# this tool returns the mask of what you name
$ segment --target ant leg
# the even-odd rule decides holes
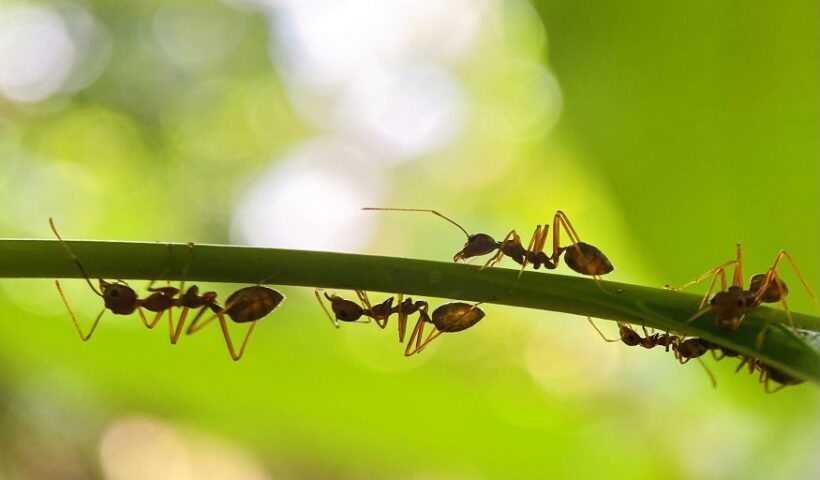
[[[427,345],[440,336],[443,332],[439,331],[439,330],[434,328],[430,333],[427,338],[427,339],[422,342],[415,351],[415,353],[420,353]]]
[[[713,268],[702,274],[693,280],[686,283],[679,287],[674,287],[668,284],[664,286],[665,289],[675,291],[680,291],[692,285],[696,284],[709,277],[718,274],[719,271],[723,271],[727,267],[731,265],[736,263],[737,260],[733,260],[725,262],[717,267]],[[726,290],[725,283],[725,272],[724,274],[724,279],[723,290]]]
[[[398,300],[397,310],[398,316],[398,330],[399,342],[403,343],[406,332],[407,324],[407,315],[403,311],[403,294],[399,293],[397,296]]]
[[[553,250],[551,259],[556,266],[560,263],[560,256],[563,251],[562,247],[560,245],[560,231],[562,226],[569,236],[573,246],[577,249],[579,254],[581,254],[580,248],[577,244],[580,242],[580,238],[566,215],[559,209],[553,217]]]
[[[319,293],[319,289],[315,289],[314,293],[318,302],[330,320],[334,327],[338,329],[340,326],[338,320],[334,318],[326,307]]]
[[[528,264],[528,259],[526,253],[533,252],[533,246],[540,243],[542,234],[541,231],[541,225],[537,225],[535,230],[532,236],[526,249],[521,267],[518,274],[519,280]]]
[[[188,307],[183,307],[178,320],[175,330],[170,333],[170,340],[172,344],[176,344],[181,335],[183,326],[190,308]],[[173,323],[169,322],[169,327]],[[170,309],[169,314],[170,316]]]
[[[593,321],[591,317],[587,317],[588,321],[591,325],[594,328],[604,341],[609,342],[616,342],[620,341],[620,338],[616,339],[611,339],[607,338],[599,328]]]
[[[697,359],[698,362],[703,368],[709,377],[712,387],[716,389],[717,387],[717,382],[715,377],[713,373],[701,359],[699,356]]]
[[[742,249],[741,244],[737,243],[736,246],[736,257],[735,266],[732,285],[738,287],[743,288],[742,263]],[[726,290],[725,286],[722,290]]]
[[[212,316],[206,321],[199,324],[199,321],[203,314],[207,311],[208,307],[207,305],[201,307],[194,318],[192,322],[186,330],[186,335],[189,335],[195,333],[203,328],[216,318],[216,316]]]
[[[408,341],[405,350],[405,357],[410,356],[416,353],[418,353],[418,349],[421,343],[424,331],[424,324],[428,322],[425,321],[425,316],[420,313],[419,317]],[[412,346],[415,341],[415,347]]]
[[[243,356],[250,337],[255,328],[257,321],[253,321],[250,326],[241,345],[239,353],[237,354],[230,336],[226,321],[223,313],[221,312],[217,314],[223,335],[230,354],[234,361],[238,361]]]
[[[785,257],[789,263],[792,269],[800,281],[811,298],[817,303],[818,299],[808,284],[805,278],[800,271],[790,254],[788,254],[785,250],[781,250],[776,257],[775,261],[771,269],[772,271],[776,271],[779,266],[781,262],[783,257]]]
[[[70,315],[73,323],[79,335],[83,342],[88,341],[96,329],[103,314],[104,314],[107,309],[103,308],[94,321],[88,334],[83,334],[75,315],[70,306],[61,288],[59,281],[55,279],[55,284],[60,296]]]
[[[515,230],[511,230],[502,240],[499,244],[498,251],[493,257],[484,264],[480,269],[481,270],[491,267],[498,263],[504,257],[504,253],[501,248],[502,244],[503,245],[512,238],[520,243],[520,239],[518,235]]]

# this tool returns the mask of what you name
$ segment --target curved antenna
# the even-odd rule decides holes
[[[78,258],[71,250],[68,246],[66,242],[62,239],[57,230],[53,221],[53,218],[49,217],[49,223],[51,228],[53,232],[74,262],[82,274],[83,274],[84,278],[90,287],[98,296],[103,297],[102,293],[96,288],[93,285],[90,281],[89,277],[85,270],[81,264]]]
[[[417,212],[427,212],[432,213],[444,219],[454,225],[458,228],[468,237],[471,235],[458,223],[435,210],[429,209],[396,208],[384,208],[370,207],[366,207],[361,210],[378,211],[394,211]]]

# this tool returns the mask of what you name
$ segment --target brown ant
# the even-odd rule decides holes
[[[717,386],[716,378],[700,357],[709,350],[709,343],[699,338],[682,339],[678,336],[667,333],[654,333],[650,335],[643,325],[643,337],[625,323],[618,322],[619,332],[619,339],[608,339],[592,320],[589,316],[588,321],[604,340],[608,342],[621,342],[629,346],[640,346],[647,349],[651,349],[657,346],[663,346],[667,352],[672,347],[676,359],[683,365],[693,358],[697,359],[707,374],[713,387]]]
[[[136,291],[123,281],[108,282],[101,278],[99,280],[99,289],[95,288],[78,258],[72,251],[58,233],[52,218],[49,218],[49,223],[53,232],[82,274],[92,291],[104,300],[104,307],[97,316],[88,333],[84,334],[62,290],[59,280],[55,280],[55,284],[63,302],[69,312],[75,327],[80,337],[84,342],[90,339],[106,310],[110,310],[114,315],[130,315],[136,310],[139,314],[144,325],[150,329],[154,328],[164,312],[168,310],[170,322],[170,310],[175,304],[174,296],[179,292],[174,287],[148,288],[151,293],[147,298],[140,299]],[[156,313],[154,319],[149,323],[142,310],[143,308]]]
[[[330,302],[334,315],[332,316],[325,306],[317,289],[314,293],[320,305],[336,328],[339,328],[339,321],[350,323],[361,322],[360,318],[365,317],[367,324],[372,318],[382,330],[386,327],[389,317],[393,314],[398,314],[398,326],[399,342],[403,344],[407,326],[407,318],[411,315],[420,311],[426,312],[428,308],[427,302],[421,301],[414,301],[410,298],[403,298],[402,294],[398,295],[397,305],[393,307],[394,297],[390,297],[380,304],[372,305],[366,292],[362,290],[356,290],[360,304],[333,294],[324,293],[325,298]]]
[[[740,371],[743,366],[748,365],[749,373],[753,373],[756,369],[759,373],[758,382],[764,385],[765,392],[770,394],[778,391],[787,386],[797,385],[803,383],[803,379],[796,377],[753,357],[743,357],[741,363],[737,366],[736,371]],[[770,380],[780,384],[772,389],[769,383]]]
[[[712,280],[697,312],[685,322],[688,323],[709,312],[714,312],[717,326],[737,329],[742,322],[745,314],[763,303],[772,303],[781,302],[792,330],[796,329],[786,302],[788,288],[777,272],[783,258],[787,259],[791,267],[812,299],[818,300],[790,255],[784,249],[778,253],[772,266],[764,274],[756,274],[751,278],[748,290],[744,290],[742,272],[742,245],[736,244],[736,258],[710,270],[691,281],[678,288],[674,288],[667,285],[666,288],[678,291],[712,276]],[[726,279],[726,268],[734,264],[733,284],[727,288]],[[769,327],[768,323],[759,333],[757,342],[759,348]],[[721,290],[709,299],[719,277],[721,282]]]
[[[612,272],[614,268],[605,255],[596,247],[581,241],[576,231],[565,214],[558,209],[553,218],[552,253],[549,257],[544,251],[550,225],[537,225],[528,245],[524,247],[519,236],[515,230],[510,231],[500,243],[489,235],[484,233],[470,234],[458,223],[435,210],[403,208],[375,208],[369,207],[362,210],[429,212],[442,218],[459,228],[467,237],[467,241],[462,249],[454,255],[453,260],[458,261],[497,252],[482,268],[490,267],[498,263],[504,256],[508,256],[521,266],[519,277],[529,263],[535,270],[543,266],[548,269],[556,269],[563,253],[566,264],[574,271],[583,275],[592,276],[602,289],[599,276]],[[560,233],[562,227],[573,242],[567,247],[560,246]]]
[[[450,302],[441,305],[434,309],[431,316],[427,314],[427,309],[420,310],[419,318],[408,341],[405,351],[405,356],[410,356],[420,352],[431,342],[443,333],[449,333],[463,331],[473,326],[485,317],[485,313],[475,304],[470,304],[462,302]],[[424,339],[424,328],[429,322],[436,328]]]

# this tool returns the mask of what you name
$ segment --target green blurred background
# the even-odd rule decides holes
[[[0,188],[2,237],[51,238],[46,219],[53,215],[66,238],[213,242],[370,253],[448,261],[464,242],[461,233],[433,216],[359,212],[363,206],[436,208],[470,229],[500,236],[513,227],[527,234],[560,208],[569,214],[582,238],[602,248],[617,267],[610,279],[652,286],[682,283],[732,256],[735,242],[745,245],[746,274],[765,270],[781,247],[793,254],[813,288],[820,290],[820,151],[818,2],[559,2],[479,0],[314,1],[227,0],[219,2],[5,2],[0,5]],[[807,384],[767,396],[752,375],[734,373],[735,362],[706,360],[720,382],[715,391],[695,362],[682,367],[669,354],[604,343],[581,317],[487,306],[488,317],[474,329],[438,340],[420,356],[405,360],[394,333],[357,325],[334,331],[307,289],[283,288],[287,302],[259,326],[244,360],[231,362],[216,328],[170,346],[162,331],[147,332],[134,318],[106,317],[90,343],[80,342],[49,279],[0,281],[0,478],[199,478],[378,478],[429,479],[548,478],[819,478],[820,392]],[[97,313],[100,302],[81,281],[67,281],[67,296],[86,323]],[[818,312],[791,272],[784,269],[795,311]],[[236,286],[215,284],[223,298]],[[615,325],[600,322],[612,337]]]

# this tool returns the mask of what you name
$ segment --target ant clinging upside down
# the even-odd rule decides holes
[[[557,269],[562,253],[569,268],[580,274],[591,276],[598,282],[600,276],[611,272],[614,268],[606,256],[595,246],[582,242],[567,216],[560,210],[556,212],[553,218],[552,249],[551,255],[547,255],[544,251],[549,231],[549,225],[537,225],[527,247],[523,246],[521,239],[515,230],[511,230],[499,243],[492,236],[483,233],[469,234],[461,225],[437,211],[428,209],[390,208],[375,208],[369,207],[362,210],[404,211],[433,213],[459,228],[467,237],[467,241],[462,249],[454,255],[453,260],[458,261],[497,252],[491,259],[486,262],[483,268],[495,265],[505,256],[509,257],[521,266],[520,276],[528,264],[532,264],[535,270],[542,266],[548,269]],[[569,246],[560,246],[560,232],[563,227],[572,242]]]
[[[338,321],[351,322],[359,322],[362,317],[374,320],[379,327],[384,329],[391,315],[398,314],[398,326],[399,342],[403,344],[406,334],[408,317],[416,312],[420,315],[405,348],[405,356],[410,356],[420,352],[431,342],[442,333],[458,332],[470,328],[481,320],[486,315],[478,306],[462,302],[450,302],[441,305],[428,315],[429,305],[425,300],[414,301],[399,294],[397,305],[393,306],[394,297],[390,297],[380,304],[372,306],[366,292],[359,290],[355,291],[362,305],[333,294],[324,294],[325,298],[330,302],[335,318],[327,311],[317,289],[315,295],[322,308],[338,329]],[[424,330],[427,323],[434,325],[434,329],[424,338]]]
[[[55,285],[80,337],[84,341],[88,341],[96,329],[103,314],[108,310],[117,315],[129,315],[136,310],[147,328],[153,329],[165,311],[168,311],[169,337],[172,345],[178,341],[187,315],[190,309],[200,309],[185,334],[191,334],[200,330],[214,319],[218,318],[227,347],[232,358],[237,361],[242,357],[257,320],[266,316],[283,301],[284,296],[277,291],[260,285],[241,288],[228,297],[225,308],[217,304],[215,292],[210,291],[200,295],[197,285],[191,286],[181,296],[177,297],[184,289],[184,279],[178,288],[172,287],[148,288],[151,294],[142,300],[133,288],[123,281],[109,282],[99,278],[99,291],[91,282],[83,266],[56,230],[53,220],[49,219],[52,230],[75,264],[94,293],[103,298],[104,307],[97,316],[89,332],[84,334],[63,292],[59,281],[55,279]],[[229,316],[234,323],[251,323],[238,354],[233,345],[224,316]],[[183,308],[175,328],[173,319],[172,310],[175,306]],[[155,318],[149,323],[141,309],[157,312]],[[213,316],[200,324],[197,324],[206,310],[212,310]],[[194,246],[189,244],[190,250]]]

